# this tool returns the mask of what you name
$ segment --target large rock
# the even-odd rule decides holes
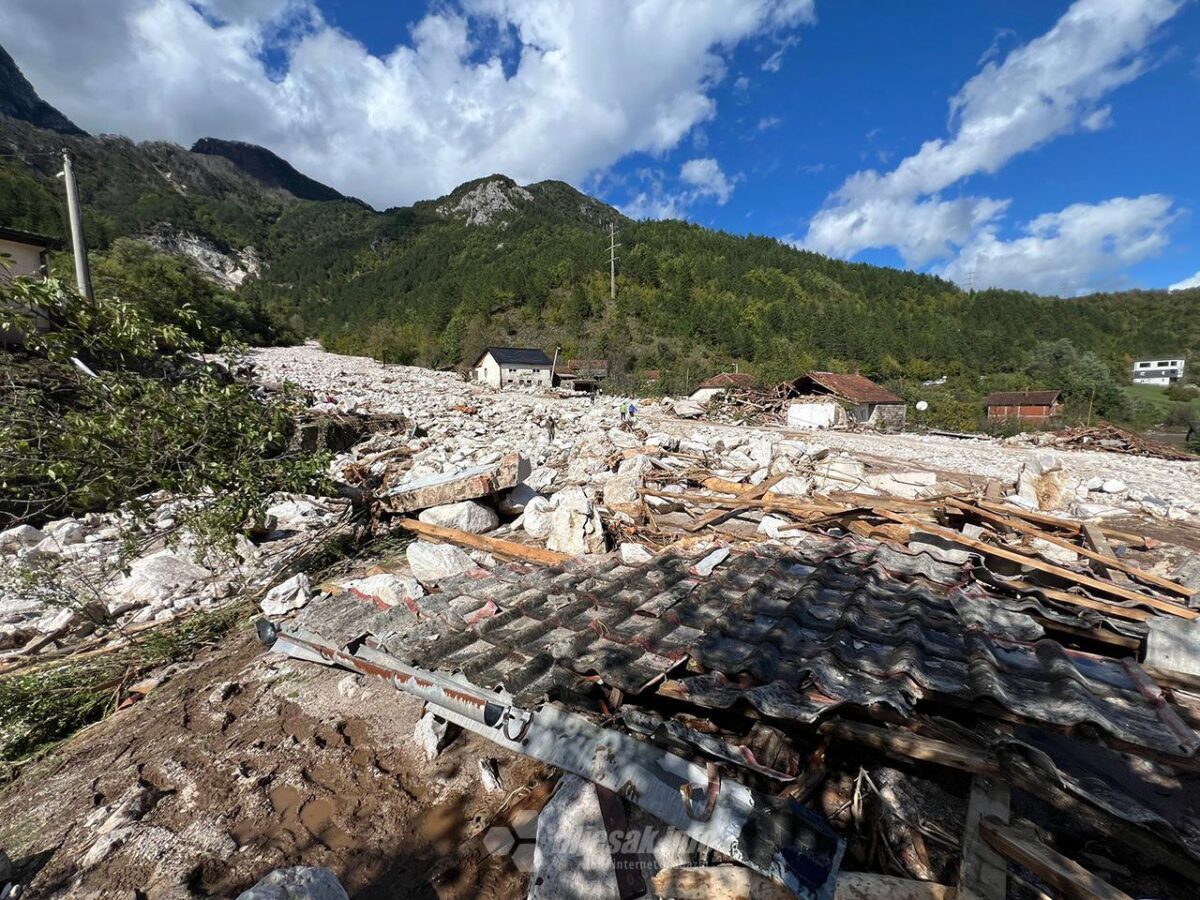
[[[626,542],[621,544],[619,549],[621,562],[626,565],[638,565],[649,561],[653,559],[653,553],[642,545],[630,542]]]
[[[441,506],[432,507],[421,512],[418,517],[419,521],[443,527],[452,528],[471,533],[481,534],[499,527],[499,518],[494,510],[475,501],[468,500]]]
[[[606,838],[608,833],[593,784],[572,774],[564,774],[554,794],[538,816],[537,839],[534,848],[534,866],[527,900],[558,900],[562,898],[585,898],[589,900],[619,900],[620,894],[613,858]]]
[[[1057,510],[1062,509],[1075,500],[1077,481],[1062,467],[1062,463],[1049,453],[1037,453],[1021,466],[1017,484],[1017,495],[1028,504],[1036,504],[1036,508],[1042,510]]]
[[[606,552],[606,541],[598,511],[592,502],[581,488],[568,488],[555,496],[555,507],[550,517],[550,530],[547,540],[547,548],[574,556]]]
[[[332,871],[317,867],[293,867],[275,870],[263,878],[253,887],[239,895],[237,900],[349,900],[348,895]]]
[[[906,499],[917,499],[928,494],[938,481],[936,473],[920,471],[886,473],[869,476],[866,483],[873,488],[889,495]]]
[[[812,483],[810,479],[800,476],[786,476],[776,483],[767,494],[772,495],[793,497],[806,496],[812,488]]]
[[[212,578],[212,572],[170,550],[166,549],[134,561],[131,565],[129,575],[119,582],[113,592],[113,599],[117,604],[140,605],[166,601],[195,591]]]
[[[434,544],[424,541],[413,541],[406,550],[407,559],[415,577],[425,586],[435,585],[440,581],[476,569],[476,564],[465,552],[454,546]]]
[[[0,552],[10,552],[37,545],[47,537],[44,532],[27,524],[23,524],[0,533]]]
[[[551,515],[554,509],[554,503],[551,499],[539,496],[528,502],[525,507],[522,519],[523,528],[530,536],[543,540],[547,538],[550,532],[551,524]]]
[[[264,597],[260,604],[264,615],[274,618],[282,616],[304,607],[312,596],[313,592],[309,578],[303,573],[299,573],[272,588]]]
[[[409,576],[390,573],[382,573],[342,583],[341,587],[345,590],[355,592],[389,607],[404,605],[408,602],[424,596],[425,591],[416,579]]]
[[[605,505],[611,508],[637,503],[639,498],[639,490],[642,484],[642,476],[636,472],[622,474],[618,473],[607,480],[604,486],[603,496]]]
[[[502,512],[514,515],[522,513],[527,504],[535,498],[543,496],[539,491],[525,482],[502,494],[499,501],[499,506]]]
[[[704,408],[702,404],[696,401],[688,399],[680,399],[674,401],[669,408],[674,415],[681,418],[696,418],[702,416],[704,412]]]
[[[312,499],[302,496],[298,496],[277,501],[267,508],[267,515],[275,520],[277,528],[284,531],[305,531],[324,527],[336,521],[339,513],[331,511]]]

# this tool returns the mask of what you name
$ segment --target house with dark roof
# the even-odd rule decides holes
[[[608,359],[567,359],[565,365],[558,368],[554,374],[556,385],[569,390],[580,391],[592,393],[598,390],[602,382],[608,378],[610,373],[610,365]]]
[[[816,371],[812,371],[792,381],[789,392],[792,397],[816,399],[825,398],[837,401],[845,408],[849,422],[866,425],[885,431],[899,431],[903,429],[906,418],[906,405],[903,399],[862,375]]]
[[[984,401],[988,420],[992,421],[1009,419],[1037,423],[1042,423],[1061,415],[1063,411],[1062,392],[1055,390],[1044,391],[1000,391],[989,394]]]
[[[690,399],[703,403],[707,402],[717,396],[722,395],[731,389],[748,389],[753,387],[753,376],[746,373],[720,373],[703,381],[690,395]]]
[[[528,387],[551,387],[553,379],[553,362],[541,349],[529,348],[488,347],[471,366],[471,380],[491,385],[498,389],[512,385]]]

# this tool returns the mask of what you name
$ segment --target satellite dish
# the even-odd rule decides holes
[[[928,409],[929,405],[927,401],[921,400],[916,403],[915,406],[916,410],[922,412],[926,411]]]

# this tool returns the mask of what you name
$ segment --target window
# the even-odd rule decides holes
[[[1151,362],[1139,362],[1136,366],[1140,369],[1146,369],[1151,367]]]

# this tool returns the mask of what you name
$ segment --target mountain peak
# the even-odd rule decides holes
[[[336,190],[301,173],[285,160],[266,148],[250,143],[208,137],[197,140],[191,149],[192,153],[224,157],[244,172],[267,186],[284,189],[300,199],[324,201],[349,199]]]
[[[529,212],[593,226],[625,221],[625,217],[616,209],[579,191],[566,182],[549,180],[523,186],[501,173],[463,183],[443,198],[433,202],[435,212],[439,217],[463,220],[467,226],[506,226],[515,216]]]
[[[64,134],[81,135],[87,134],[55,108],[41,98],[7,51],[0,46],[0,113],[36,126]]]

